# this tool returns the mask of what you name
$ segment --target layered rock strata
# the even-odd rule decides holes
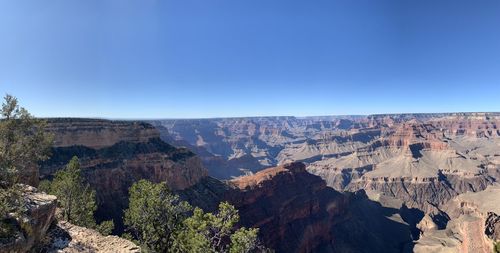
[[[422,229],[422,236],[418,241],[415,247],[415,252],[460,252],[469,253],[476,252],[483,253],[493,252],[493,243],[500,240],[500,219],[498,215],[500,211],[500,201],[497,200],[500,195],[500,186],[489,186],[485,191],[474,193],[466,193],[458,196],[446,204],[443,208],[450,220],[445,229],[439,229],[430,222],[423,220],[419,225]],[[423,221],[429,225],[422,225]]]
[[[159,132],[153,127],[146,123],[127,121],[116,121],[85,119],[51,119],[48,125],[48,130],[54,134],[56,140],[49,160],[41,164],[40,175],[44,178],[50,179],[58,170],[62,169],[73,156],[79,156],[82,170],[86,180],[96,192],[98,205],[97,216],[98,220],[114,219],[115,223],[120,231],[122,213],[128,202],[128,188],[135,182],[141,179],[147,179],[153,182],[166,182],[171,189],[176,190],[184,189],[196,184],[199,180],[208,175],[200,159],[187,149],[174,147],[162,141]]]
[[[203,207],[208,211],[216,210],[216,203],[227,200],[239,210],[241,225],[260,228],[260,237],[266,246],[273,248],[278,252],[364,252],[368,250],[372,252],[402,252],[410,246],[412,240],[409,226],[401,217],[399,209],[386,208],[375,202],[370,200],[363,191],[353,194],[344,194],[329,188],[321,178],[306,171],[304,163],[292,163],[263,170],[252,175],[244,176],[231,180],[225,183],[215,179],[207,178],[191,188],[183,191],[181,195],[195,205]]]

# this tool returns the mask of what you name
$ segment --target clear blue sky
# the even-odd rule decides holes
[[[25,106],[37,116],[84,116],[122,118],[160,118],[273,115],[314,115],[465,111],[500,111],[500,1],[496,0],[200,0],[30,0],[0,0],[0,94],[10,93],[18,97]]]

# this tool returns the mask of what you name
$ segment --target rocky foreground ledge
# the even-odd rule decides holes
[[[45,236],[47,231],[55,219],[57,199],[55,196],[46,194],[38,191],[36,188],[23,185],[23,196],[27,210],[21,217],[11,221],[14,232],[13,238],[10,241],[0,242],[0,252],[27,252],[43,239]]]
[[[93,230],[86,228],[73,225],[67,222],[57,222],[55,218],[56,214],[57,200],[55,196],[46,194],[30,186],[23,186],[23,196],[27,210],[19,218],[12,222],[14,236],[10,241],[4,242],[0,242],[0,252],[4,253],[45,252],[132,252],[140,252],[140,247],[129,241],[116,236],[104,236]]]
[[[58,223],[48,231],[47,237],[50,241],[46,248],[47,252],[62,252],[66,253],[87,252],[110,252],[137,253],[141,252],[140,248],[132,242],[117,236],[104,236],[94,230],[73,225],[63,221]]]

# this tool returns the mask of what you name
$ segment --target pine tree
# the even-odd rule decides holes
[[[49,150],[52,140],[52,136],[44,132],[45,124],[43,120],[36,119],[29,114],[27,110],[19,106],[17,98],[7,94],[0,110],[0,238],[10,238],[13,234],[13,227],[10,226],[8,220],[25,211],[25,207],[21,192],[21,186],[17,183],[29,183],[36,186],[38,179],[38,162],[48,158]]]
[[[191,206],[185,201],[180,201],[179,197],[171,193],[165,183],[154,184],[146,180],[140,180],[133,185],[129,190],[130,197],[129,200],[129,208],[125,211],[124,222],[126,226],[128,226],[127,230],[130,234],[145,250],[149,250],[155,252],[170,252],[176,238],[178,231],[182,229],[184,219],[186,218],[187,213],[191,210]]]
[[[191,208],[187,202],[180,200],[178,196],[170,192],[165,182],[156,184],[141,179],[130,188],[129,207],[125,212],[125,224],[129,233],[127,237],[136,240],[145,252],[156,252],[160,253],[171,252],[212,253],[238,253],[261,252],[272,252],[263,246],[258,239],[258,228],[249,228],[244,227],[237,229],[236,225],[239,220],[238,210],[226,202],[220,203],[218,211],[214,213],[206,213],[198,207],[194,209],[191,216],[187,215]]]
[[[45,132],[46,121],[36,119],[25,109],[19,106],[17,98],[10,95],[6,95],[0,113],[0,188],[6,189],[19,182],[26,183],[31,183],[37,186],[38,176],[38,162],[47,159],[49,154],[51,144],[53,137]]]
[[[268,250],[261,245],[258,239],[258,228],[248,228],[243,227],[236,230],[236,225],[239,220],[239,216],[238,211],[233,206],[226,202],[219,203],[219,209],[215,214],[209,213],[204,213],[200,208],[195,208],[192,216],[186,219],[184,223],[186,227],[179,235],[177,246],[181,252],[210,252],[214,253],[219,252],[244,253],[251,252],[267,252]]]
[[[106,221],[97,226],[93,215],[97,208],[95,200],[95,191],[92,190],[89,185],[85,183],[81,173],[80,164],[78,158],[75,156],[70,160],[65,169],[56,172],[54,180],[50,183],[42,182],[40,188],[58,197],[58,201],[61,211],[61,219],[62,219],[76,225],[96,229],[105,234],[109,234],[113,228],[113,224],[112,221]]]

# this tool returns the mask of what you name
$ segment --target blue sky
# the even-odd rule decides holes
[[[24,106],[37,116],[68,116],[126,118],[182,118],[271,115],[315,115],[467,111],[500,111],[500,1],[496,0],[300,0],[72,0],[0,0],[0,94],[10,93],[18,97]]]

